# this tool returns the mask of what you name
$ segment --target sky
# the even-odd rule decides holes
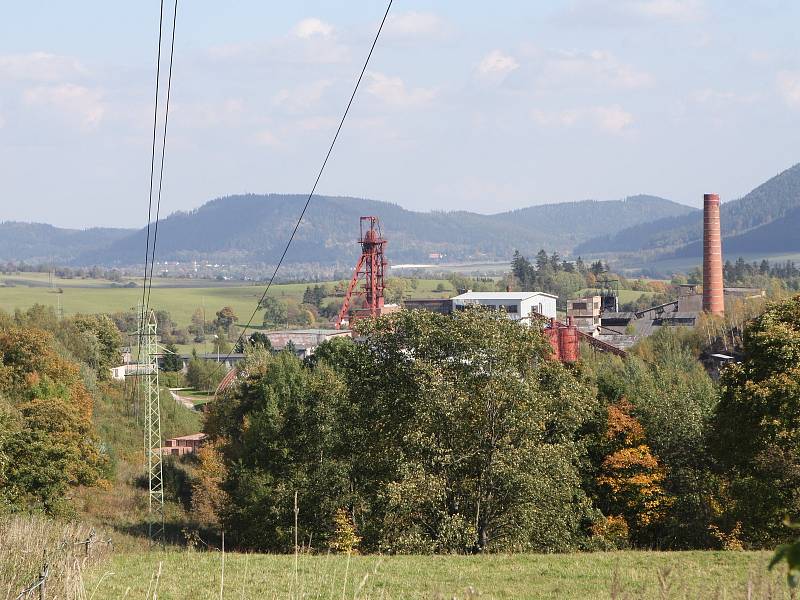
[[[703,192],[718,192],[726,201],[737,197],[800,160],[800,35],[800,3],[789,0],[502,0],[397,0],[317,192],[324,194],[356,196],[394,202],[412,210],[468,210],[487,214],[537,204],[588,199],[615,199],[645,192],[700,207]],[[387,3],[382,0],[326,0],[288,2],[179,0],[161,215],[196,208],[212,198],[239,193],[309,193]],[[0,26],[0,219],[45,222],[67,227],[144,226],[147,216],[159,2],[56,1],[3,2]]]

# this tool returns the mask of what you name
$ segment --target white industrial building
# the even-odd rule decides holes
[[[504,312],[512,320],[528,319],[534,313],[549,318],[557,318],[556,305],[557,296],[542,292],[469,292],[451,298],[453,310],[463,310],[468,306],[479,305]]]

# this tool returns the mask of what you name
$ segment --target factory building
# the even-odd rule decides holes
[[[451,298],[453,311],[462,310],[470,306],[481,306],[489,309],[503,312],[510,320],[528,320],[535,315],[543,316],[549,319],[557,318],[556,305],[557,296],[542,292],[475,292],[470,291]]]
[[[567,316],[581,332],[594,336],[599,330],[601,323],[602,301],[601,296],[597,295],[567,301]]]

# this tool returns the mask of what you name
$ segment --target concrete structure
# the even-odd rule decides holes
[[[557,296],[541,292],[475,292],[469,291],[452,298],[453,310],[463,310],[467,307],[477,305],[504,312],[511,320],[529,319],[534,313],[551,319],[557,318],[556,305]]]
[[[243,353],[234,353],[230,354],[224,353],[204,353],[196,355],[198,358],[207,361],[224,363],[224,368],[227,372],[234,367],[236,363],[244,360],[245,356]],[[186,353],[179,355],[182,365],[181,372],[186,372],[189,363],[194,354]],[[158,357],[159,368],[163,368],[164,355],[161,353]]]
[[[169,439],[165,441],[165,446],[161,448],[162,455],[172,455],[181,456],[186,454],[195,453],[205,442],[207,435],[203,433],[198,433]]]
[[[323,342],[338,337],[351,337],[351,332],[346,329],[300,329],[296,330],[285,330],[267,331],[263,332],[269,340],[274,350],[280,351],[290,344],[294,347],[295,353],[302,358],[311,356],[317,347]]]
[[[138,364],[124,364],[116,367],[110,368],[111,374],[112,379],[116,380],[121,381],[125,380],[126,376],[135,375],[140,370]]]
[[[590,335],[594,335],[597,333],[601,323],[602,297],[598,295],[581,298],[567,301],[567,318],[572,319],[572,323],[581,331]]]
[[[452,314],[453,304],[451,298],[442,298],[440,299],[413,299],[405,300],[403,304],[405,309],[410,310],[425,310],[442,314]]]
[[[704,201],[703,274],[703,310],[713,315],[724,315],[723,277],[720,220],[720,203],[719,196],[715,194],[704,194]]]

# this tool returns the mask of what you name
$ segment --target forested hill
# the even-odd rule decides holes
[[[780,251],[789,251],[798,245],[797,234],[792,232],[791,227],[782,227],[781,222],[800,206],[800,163],[770,179],[740,199],[722,203],[721,209],[721,224],[727,252],[729,240],[737,246],[744,243],[743,239],[751,240],[748,244],[753,245],[752,240],[761,239]],[[613,252],[659,252],[663,256],[701,256],[702,212],[698,211],[686,215],[655,220],[623,229],[615,234],[605,234],[577,245],[575,252],[586,254],[607,254]],[[756,252],[773,252],[759,243],[754,246]],[[765,231],[758,233],[759,229],[765,227]],[[731,252],[736,246],[730,245]]]
[[[94,228],[83,230],[59,228],[46,224],[7,221],[0,223],[0,260],[25,261],[31,263],[47,263],[54,261],[58,264],[65,264],[73,260],[80,254],[107,246],[120,239],[133,234],[135,229]]]
[[[422,213],[407,210],[395,204],[357,198],[321,196],[313,199],[287,257],[289,263],[349,264],[357,254],[358,221],[361,215],[376,215],[380,217],[384,234],[389,240],[389,254],[392,262],[427,261],[430,253],[443,253],[447,260],[507,260],[515,249],[531,254],[543,247],[565,253],[598,230],[614,233],[622,228],[663,216],[686,214],[694,209],[661,198],[641,196],[610,202],[588,201],[532,207],[507,213],[483,215],[463,211]],[[174,214],[160,222],[159,228],[158,257],[162,260],[210,259],[228,263],[275,263],[306,200],[305,195],[231,195],[211,201],[194,211]],[[76,261],[82,264],[134,264],[140,262],[146,233],[142,230],[81,256]]]

